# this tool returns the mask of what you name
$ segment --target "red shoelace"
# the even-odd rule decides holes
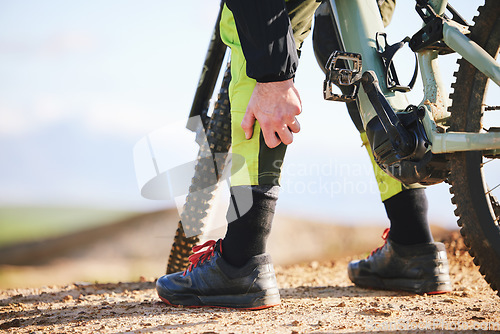
[[[384,247],[387,242],[388,235],[390,231],[390,228],[386,228],[381,236],[384,241],[384,244],[381,246],[372,251],[368,257],[372,256],[373,255],[377,252]]]
[[[209,240],[203,244],[194,246],[192,250],[194,254],[190,255],[188,259],[192,263],[188,267],[184,272],[183,275],[186,275],[187,272],[192,270],[197,267],[198,264],[202,264],[205,261],[210,259],[214,255],[216,240]],[[205,248],[208,248],[202,252],[201,250]]]

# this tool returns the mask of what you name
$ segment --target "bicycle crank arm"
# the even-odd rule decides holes
[[[376,145],[379,147],[372,147],[377,158],[384,164],[383,160],[400,160],[410,156],[415,152],[416,143],[415,136],[411,135],[405,128],[385,97],[380,88],[375,72],[371,71],[365,71],[362,76],[361,81],[363,88],[376,112],[381,124],[387,135],[392,147],[388,147],[387,143],[383,145]],[[392,161],[386,161],[390,163]]]

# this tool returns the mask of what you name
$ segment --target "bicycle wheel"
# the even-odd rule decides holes
[[[166,274],[183,271],[189,263],[188,258],[192,251],[192,247],[200,241],[199,237],[203,232],[203,228],[211,206],[211,202],[218,187],[218,183],[213,184],[213,177],[219,178],[218,172],[224,170],[227,154],[231,144],[231,124],[228,87],[231,79],[229,64],[224,75],[218,97],[206,131],[207,145],[201,145],[198,154],[195,171],[176,232],[167,265]]]
[[[450,162],[450,191],[453,195],[452,201],[456,206],[455,214],[459,217],[458,224],[461,228],[461,233],[475,263],[493,290],[497,290],[500,296],[500,237],[500,205],[493,193],[500,183],[500,156],[492,152],[473,151],[475,152],[460,152],[452,154]],[[485,120],[490,117],[498,122],[499,107],[491,106],[487,93],[489,79],[464,59],[458,59],[459,69],[455,74],[456,82],[452,85],[454,92],[449,96],[452,98],[450,127],[451,131],[479,132],[499,131],[498,124],[485,129]],[[497,0],[486,0],[484,5],[478,8],[479,15],[474,18],[475,25],[470,29],[470,38],[485,49],[489,54],[496,58],[498,54],[500,41],[500,22],[499,17],[500,7]],[[493,82],[491,88],[498,89]]]

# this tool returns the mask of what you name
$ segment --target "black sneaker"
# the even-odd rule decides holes
[[[221,241],[216,242],[212,240],[201,245],[193,247],[194,254],[189,257],[191,263],[186,271],[163,276],[157,280],[156,287],[160,299],[166,303],[173,306],[197,307],[206,306],[256,310],[275,306],[280,304],[280,297],[273,266],[269,254],[254,255],[242,268],[233,267],[222,258]],[[200,251],[204,248],[208,250]]]
[[[446,252],[444,244],[435,242],[412,245],[400,245],[387,239],[389,229],[386,229],[382,237],[385,241],[384,245],[376,249],[364,260],[350,262],[348,266],[348,274],[351,281],[361,287],[387,290],[406,291],[421,294],[438,294],[452,291]]]

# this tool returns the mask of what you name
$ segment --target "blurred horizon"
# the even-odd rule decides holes
[[[186,122],[219,6],[219,0],[211,0],[187,3],[153,0],[146,4],[134,1],[106,1],[69,2],[60,0],[22,2],[7,0],[2,2],[0,18],[0,150],[3,160],[0,170],[0,207],[89,207],[142,212],[174,207],[173,201],[152,201],[141,197],[134,170],[133,147],[145,135],[173,122]],[[385,224],[387,220],[378,192],[368,156],[343,104],[324,101],[322,95],[323,74],[315,62],[310,35],[304,45],[296,80],[304,109],[299,119],[302,129],[288,150],[285,161],[278,212],[326,221]],[[446,184],[428,188],[430,222],[450,228],[457,227]],[[389,42],[394,43],[415,32],[421,24],[411,2],[398,3],[392,25],[387,28]],[[473,16],[478,2],[461,2],[453,5],[462,13]],[[422,89],[420,80],[409,98],[412,103],[418,104]],[[413,58],[401,66],[402,78],[413,72]],[[172,146],[182,152],[183,143],[173,142]]]

